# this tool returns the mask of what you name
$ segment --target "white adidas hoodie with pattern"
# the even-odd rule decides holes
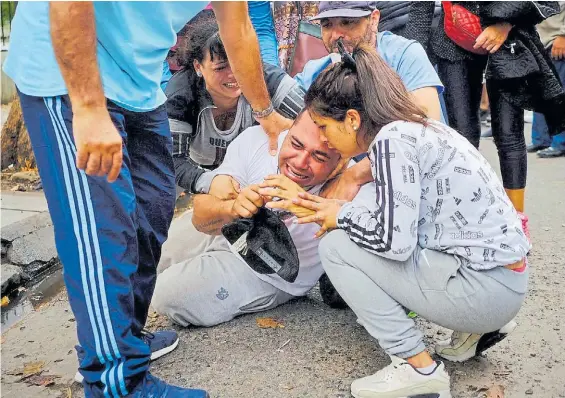
[[[421,124],[399,121],[384,126],[371,144],[368,152],[376,185],[376,207],[371,209],[349,202],[343,206],[337,218],[338,227],[348,232],[351,239],[364,249],[387,258],[403,261],[407,260],[418,246],[457,255],[464,264],[474,269],[481,270],[512,264],[524,258],[530,246],[521,228],[521,222],[498,177],[485,158],[462,136],[454,130],[442,124],[430,121],[427,127]]]

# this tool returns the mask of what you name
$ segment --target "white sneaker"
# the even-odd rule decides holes
[[[395,356],[391,356],[392,363],[374,374],[354,381],[351,386],[351,394],[356,398],[451,398],[450,389],[450,380],[443,363],[439,362],[433,372],[428,375],[418,372],[414,367],[404,360]]]
[[[510,333],[517,327],[516,322],[512,320],[507,324],[497,331],[483,334],[477,334],[453,331],[450,339],[439,342],[435,347],[436,354],[447,360],[455,362],[462,362],[474,357],[503,340]]]

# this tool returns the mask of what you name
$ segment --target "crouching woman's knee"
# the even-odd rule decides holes
[[[322,238],[319,244],[319,255],[324,268],[327,272],[327,267],[330,267],[334,265],[340,265],[343,263],[343,259],[340,253],[340,248],[343,249],[345,242],[350,242],[349,237],[345,231],[337,229],[328,233],[326,236]]]

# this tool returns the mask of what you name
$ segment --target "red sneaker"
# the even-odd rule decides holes
[[[531,240],[528,223],[528,217],[524,213],[517,211],[518,215],[522,223],[522,229],[530,244],[531,246]]]

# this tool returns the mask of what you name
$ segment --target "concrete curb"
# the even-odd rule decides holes
[[[1,238],[2,282],[1,289],[2,295],[43,273],[58,262],[58,256],[55,244],[53,225],[49,213],[45,211],[9,225],[2,229]]]

